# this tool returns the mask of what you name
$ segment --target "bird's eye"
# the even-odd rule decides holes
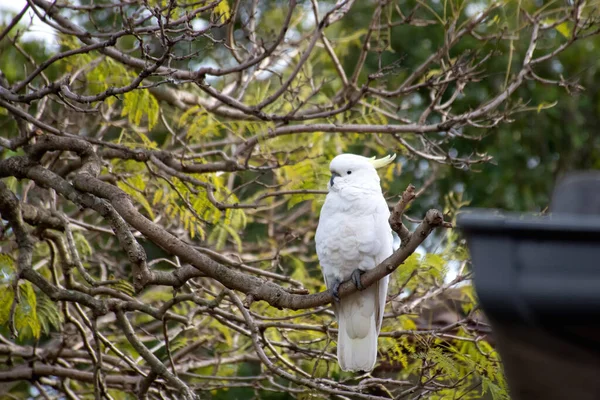
[[[349,170],[350,171],[347,171],[348,176],[349,175],[353,172]]]

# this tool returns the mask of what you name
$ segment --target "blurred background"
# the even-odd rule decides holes
[[[48,134],[48,125],[93,143],[102,159],[102,180],[118,187],[132,198],[140,213],[214,261],[299,291],[317,292],[325,289],[312,241],[328,181],[328,160],[343,151],[377,157],[396,152],[398,161],[381,173],[382,185],[391,207],[411,182],[419,194],[405,214],[407,225],[414,230],[429,208],[438,208],[451,223],[461,208],[468,206],[537,213],[546,212],[556,180],[569,171],[600,169],[600,42],[596,2],[527,0],[496,2],[484,0],[438,0],[358,1],[311,46],[318,18],[345,2],[299,1],[277,50],[256,66],[219,73],[241,63],[235,58],[254,57],[274,42],[285,21],[290,2],[277,0],[196,2],[134,1],[58,1],[55,9],[67,22],[51,21],[37,2],[0,0],[0,68],[1,74],[0,137],[12,141],[25,131],[35,137]],[[509,399],[491,327],[479,308],[471,282],[471,265],[464,239],[455,229],[437,230],[394,272],[380,345],[379,363],[372,375],[354,376],[341,372],[335,363],[335,320],[329,305],[307,311],[280,310],[261,301],[250,305],[251,314],[260,324],[276,373],[256,356],[244,318],[217,281],[195,274],[184,286],[149,284],[137,293],[132,286],[132,268],[106,220],[90,210],[81,210],[40,184],[8,174],[2,180],[24,205],[61,212],[75,229],[73,249],[93,279],[109,280],[119,296],[157,309],[172,300],[172,312],[190,319],[190,325],[161,321],[142,311],[131,312],[131,322],[139,340],[204,398],[225,399],[353,398],[376,399]],[[113,317],[98,318],[93,326],[82,309],[55,303],[28,282],[21,291],[30,295],[19,335],[11,335],[8,325],[17,250],[13,229],[2,229],[0,269],[4,292],[0,316],[0,359],[0,398],[136,398],[139,373],[128,361],[135,360],[147,375],[149,368]],[[166,35],[174,41],[167,65],[178,73],[149,72],[142,85],[115,96],[106,93],[114,87],[127,87],[142,70],[96,50],[78,52],[84,45],[66,24],[70,21],[102,41],[121,31],[117,44],[106,45],[152,65],[162,54],[166,41],[153,12],[184,20]],[[431,126],[481,108],[510,88],[513,81],[519,83],[499,105],[476,120],[464,120],[447,129],[390,134],[378,129],[413,124]],[[30,233],[36,240],[34,266],[50,281],[56,244],[65,238],[44,235],[45,226]],[[73,379],[73,370],[92,374],[96,367],[88,342],[96,343],[100,331],[112,384],[103,393],[90,377]],[[133,228],[154,269],[170,273],[187,265]],[[81,165],[73,152],[47,152],[41,165],[70,181]],[[25,102],[18,95],[36,93],[67,75],[71,91],[94,98],[86,102],[58,90]],[[531,66],[534,75],[521,74],[535,23],[542,27],[533,56],[554,55]],[[35,348],[70,371],[27,369]],[[170,380],[150,380],[149,398],[179,398]],[[0,147],[0,162],[25,155],[23,147]],[[360,126],[355,131],[312,129],[312,124]],[[163,157],[159,162],[136,158],[134,150]],[[274,102],[257,111],[252,106],[275,94]],[[298,135],[270,135],[289,128],[298,128]],[[294,70],[297,74],[287,89],[277,94]],[[472,30],[455,41],[448,38],[462,29]],[[174,302],[175,296],[194,294],[199,298]],[[410,79],[410,91],[392,93]],[[136,22],[139,31],[131,35],[126,24]],[[28,75],[50,59],[42,74]],[[185,20],[186,16],[203,6],[207,10]],[[311,56],[296,71],[307,48]],[[449,105],[429,113],[432,103]],[[21,17],[9,31],[4,29],[22,12]],[[62,357],[51,350],[74,350]],[[193,79],[190,71],[210,71]],[[464,81],[455,77],[472,67]],[[428,65],[426,61],[439,52],[441,57]]]

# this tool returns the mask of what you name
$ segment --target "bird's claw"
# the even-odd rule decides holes
[[[336,280],[333,284],[331,289],[333,298],[335,302],[340,302],[339,291],[339,289],[341,282],[342,281]]]
[[[364,290],[364,287],[361,282],[361,275],[366,271],[363,271],[357,268],[352,272],[351,279],[354,284],[355,284],[356,288],[360,291]]]

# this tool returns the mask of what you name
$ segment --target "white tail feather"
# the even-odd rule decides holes
[[[338,336],[338,344],[337,353],[339,365],[343,371],[371,371],[374,367],[377,356],[377,334],[374,323],[369,326],[369,332],[366,337],[353,339],[349,337],[345,329],[344,319],[340,319],[340,328]]]
[[[338,326],[339,324],[337,353],[340,366],[344,371],[371,371],[374,367],[377,356],[377,341],[384,309],[388,283],[388,276],[364,290],[341,299],[337,306]]]

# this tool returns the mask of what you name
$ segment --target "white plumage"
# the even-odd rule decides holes
[[[349,279],[359,277],[355,270],[366,271],[372,269],[392,254],[394,247],[394,240],[388,220],[390,213],[382,193],[376,168],[391,163],[395,156],[377,160],[351,154],[343,154],[334,158],[329,165],[332,175],[329,185],[329,192],[321,211],[319,223],[315,236],[316,248],[327,287],[337,296],[337,289],[340,283]],[[343,371],[372,371],[377,357],[377,340],[381,326],[386,299],[389,277],[387,276],[377,283],[363,290],[334,302],[334,310],[337,317],[339,328],[337,349],[338,361]]]

